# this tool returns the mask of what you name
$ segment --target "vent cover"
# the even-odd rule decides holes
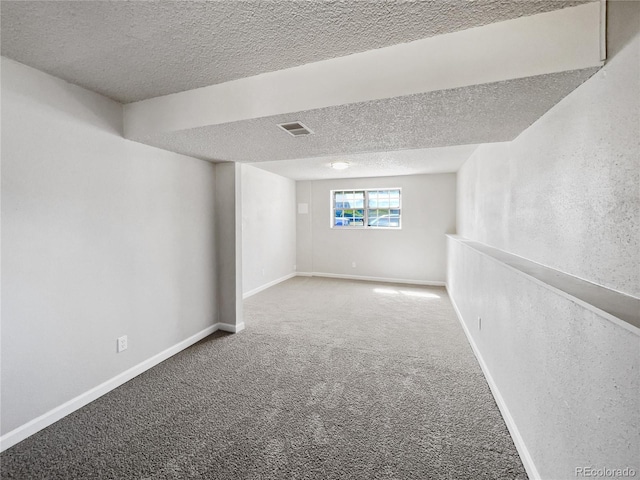
[[[290,122],[286,123],[278,124],[278,128],[279,127],[291,135],[296,137],[301,136],[312,134],[313,132],[307,127],[300,122]]]

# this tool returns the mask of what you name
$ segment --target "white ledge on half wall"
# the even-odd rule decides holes
[[[455,235],[447,235],[452,239],[531,278],[538,283],[583,306],[607,318],[640,336],[640,299],[616,291],[587,281],[490,246]]]

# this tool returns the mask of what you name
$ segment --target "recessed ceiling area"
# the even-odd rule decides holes
[[[478,145],[461,145],[450,147],[362,153],[350,155],[338,155],[276,161],[269,161],[250,164],[256,167],[286,177],[296,180],[320,180],[336,178],[354,178],[424,174],[450,173],[455,172],[471,155]],[[347,169],[337,171],[331,167],[332,163],[341,161],[350,164]]]
[[[409,2],[399,0],[369,1],[323,1],[313,2],[293,0],[194,1],[131,2],[119,1],[3,1],[1,5],[2,55],[125,103],[192,89],[360,52],[581,4],[586,1],[543,0],[531,1],[503,0],[437,0]]]

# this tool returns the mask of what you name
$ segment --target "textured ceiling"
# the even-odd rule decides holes
[[[471,155],[478,145],[463,145],[438,148],[404,150],[384,152],[373,152],[348,155],[328,156],[289,160],[271,161],[252,164],[253,166],[296,180],[314,180],[338,178],[358,178],[367,177],[446,173],[456,172],[459,168]],[[345,170],[337,170],[330,168],[331,162],[346,161],[351,165]]]
[[[577,5],[586,1],[540,0],[533,1],[511,0],[440,0],[409,2],[398,0],[370,1],[302,1],[229,0],[212,2],[192,1],[1,1],[1,42],[3,55],[122,102],[130,102],[191,89],[335,57],[396,44],[509,19]]]
[[[497,142],[512,140],[560,100],[597,71],[597,67],[538,76],[360,103],[351,104],[204,127],[131,138],[151,145],[203,159],[218,161],[258,162],[366,152],[376,152]],[[278,128],[277,123],[300,121],[316,133],[302,137],[293,137]]]

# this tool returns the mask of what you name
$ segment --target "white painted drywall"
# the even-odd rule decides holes
[[[313,181],[296,181],[296,188],[296,266],[297,272],[308,273],[313,272],[313,230],[312,191]],[[301,214],[300,210],[307,211]]]
[[[309,214],[298,214],[298,236],[297,263],[299,272],[380,278],[421,282],[445,282],[446,250],[445,233],[453,233],[455,229],[455,213],[456,179],[455,174],[438,174],[372,178],[323,180],[319,181],[299,181],[297,188],[297,203],[309,203]],[[331,216],[330,190],[372,188],[387,188],[402,187],[402,229],[342,229],[330,228]],[[352,262],[356,262],[356,268],[352,267]]]
[[[640,4],[633,2],[608,2],[609,59],[605,67],[559,103],[513,141],[506,144],[481,146],[458,172],[458,234],[479,241],[620,292],[640,297],[640,177],[640,36]],[[640,414],[638,375],[640,367],[640,342],[637,334],[517,274],[456,241],[450,240],[447,280],[449,291],[502,397],[537,472],[544,479],[575,478],[577,467],[638,468]],[[482,330],[477,329],[477,317],[482,316]]]
[[[243,329],[242,278],[242,197],[241,166],[236,163],[221,163],[216,165],[215,195],[216,203],[215,217],[216,233],[216,250],[218,269],[218,320],[222,325],[222,329],[235,332]]]
[[[295,273],[296,253],[296,194],[295,181],[270,172],[265,171],[243,163],[241,170],[242,196],[242,242],[243,264],[243,293],[247,294]]]
[[[638,2],[609,2],[609,42],[610,58],[606,66],[562,101],[510,143],[480,146],[458,172],[458,234],[508,251],[548,266],[621,292],[640,297],[640,47]]]
[[[3,435],[216,323],[216,271],[214,219],[215,170],[213,164],[128,141],[121,138],[121,105],[103,97],[7,59],[2,58],[2,381],[1,414]],[[116,337],[127,334],[128,350],[116,354]]]

